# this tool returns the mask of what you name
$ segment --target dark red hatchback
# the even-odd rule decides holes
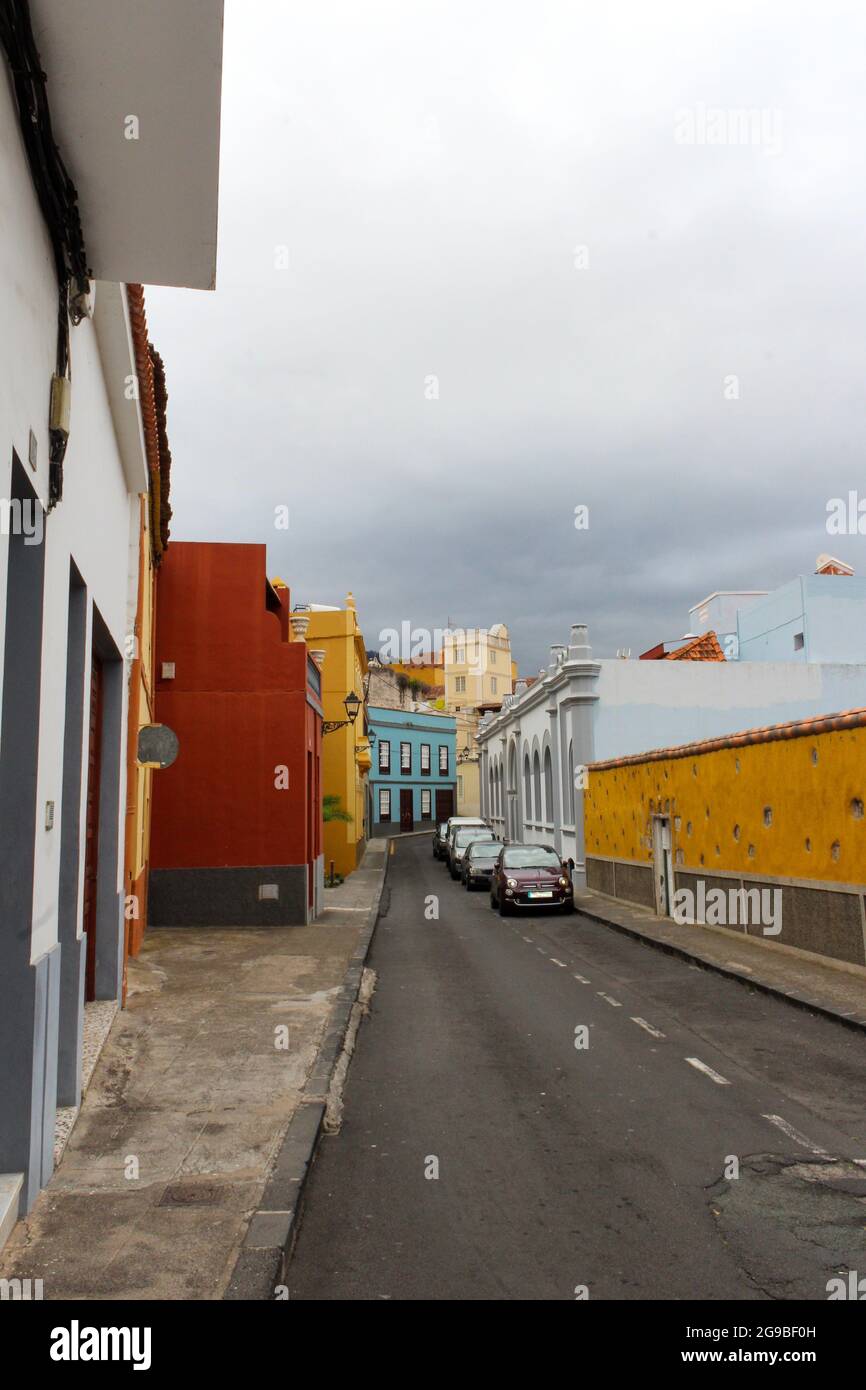
[[[551,846],[539,845],[511,845],[503,848],[494,867],[491,883],[491,907],[498,907],[501,915],[505,916],[515,908],[536,908],[555,907],[564,913],[573,910],[573,898],[571,882],[560,857]]]

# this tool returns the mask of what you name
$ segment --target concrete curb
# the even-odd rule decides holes
[[[853,1012],[846,1014],[821,1000],[794,990],[788,990],[718,962],[712,958],[673,943],[661,940],[635,926],[622,923],[589,908],[576,898],[575,911],[613,930],[677,958],[699,966],[756,990],[860,1032],[866,1032],[866,1016]]]
[[[374,898],[356,950],[349,963],[321,1048],[303,1089],[300,1102],[289,1124],[256,1210],[250,1222],[223,1300],[274,1300],[276,1286],[285,1282],[300,1218],[306,1181],[320,1141],[330,1081],[342,1051],[353,1008],[358,998],[364,967],[376,928],[391,855],[386,849]]]

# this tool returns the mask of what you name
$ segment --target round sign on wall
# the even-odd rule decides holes
[[[161,769],[170,766],[176,759],[179,749],[179,741],[175,732],[168,726],[157,724],[143,726],[139,731],[137,755],[138,761],[142,765]]]

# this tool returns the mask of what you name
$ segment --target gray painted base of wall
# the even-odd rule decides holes
[[[20,1208],[22,1213],[28,1211],[53,1172],[53,1147],[56,1110],[56,1093],[60,981],[60,947],[56,946],[35,963],[22,970],[15,987],[5,991],[3,1025],[12,1045],[6,1047],[4,1064],[0,1069],[0,1172],[24,1174]]]
[[[706,893],[717,887],[727,894],[733,889],[777,889],[782,893],[781,933],[767,936],[759,923],[739,928],[770,944],[778,943],[851,964],[866,966],[866,909],[859,893],[778,883],[772,879],[720,877],[677,868],[674,874],[675,888],[689,888],[697,897],[697,883],[703,879]],[[653,867],[618,861],[594,859],[587,856],[587,887],[608,896],[655,910]]]
[[[148,905],[148,925],[156,927],[250,927],[300,925],[310,920],[306,865],[175,869],[152,869],[150,875]],[[259,900],[259,886],[277,884],[278,898]]]
[[[644,906],[655,910],[655,890],[653,866],[598,859],[586,856],[586,888]]]
[[[84,938],[76,938],[62,946],[60,980],[60,1035],[57,1083],[57,1104],[62,1107],[79,1105],[81,1096],[85,975],[86,958]]]

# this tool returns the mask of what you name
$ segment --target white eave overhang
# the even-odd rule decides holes
[[[78,194],[88,260],[96,280],[209,289],[215,286],[222,65],[223,0],[30,0],[33,32],[47,79],[47,93],[55,137]],[[137,121],[138,139],[126,138],[133,125]]]
[[[98,283],[95,288],[93,320],[103,369],[103,375],[127,488],[131,495],[148,492],[149,476],[139,394],[127,388],[137,377],[128,304],[125,286],[115,282]]]

